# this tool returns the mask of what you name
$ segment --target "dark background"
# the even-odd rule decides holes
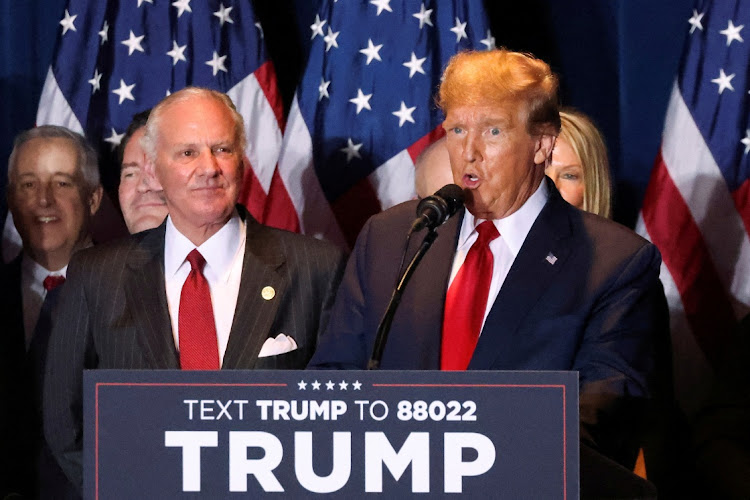
[[[682,45],[689,28],[688,20],[692,13],[691,1],[681,0],[531,0],[518,1],[484,0],[497,45],[534,54],[548,61],[560,76],[563,104],[579,108],[593,117],[607,139],[615,185],[615,219],[629,226],[634,225],[660,140],[666,106],[676,72]],[[13,138],[18,132],[34,126],[37,106],[67,0],[0,0],[0,166],[0,226],[4,223],[6,210],[5,189],[7,177],[4,173]],[[277,71],[281,93],[288,109],[309,48],[310,29],[321,0],[255,0],[255,10],[263,25],[268,49]]]

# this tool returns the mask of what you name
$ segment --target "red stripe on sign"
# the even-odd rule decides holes
[[[745,227],[745,231],[750,234],[750,199],[748,198],[750,195],[750,179],[746,179],[732,194],[735,206],[739,213]]]
[[[300,232],[300,225],[298,215],[292,201],[277,168],[273,174],[264,212],[263,223],[270,226],[294,232]]]
[[[276,117],[279,127],[283,133],[285,126],[283,111],[283,102],[278,88],[274,65],[269,60],[260,66],[254,73],[257,80]]]
[[[646,193],[642,211],[645,224],[652,241],[659,249],[665,264],[669,270],[680,294],[687,319],[697,342],[706,357],[715,369],[723,360],[723,351],[737,323],[731,305],[730,299],[719,277],[699,228],[693,219],[688,207],[671,178],[659,151]]]
[[[417,158],[425,148],[434,142],[445,136],[445,131],[441,125],[438,125],[437,127],[408,147],[407,150],[413,162],[416,163]]]
[[[353,247],[359,232],[369,217],[380,212],[382,208],[375,191],[367,178],[364,178],[332,203],[331,207],[349,247]]]

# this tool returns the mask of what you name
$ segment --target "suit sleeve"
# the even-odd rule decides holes
[[[637,435],[652,398],[660,396],[671,383],[671,364],[668,360],[668,312],[663,290],[658,277],[661,259],[657,249],[649,244],[643,246],[621,265],[591,311],[573,369],[579,371],[581,438],[598,448],[601,452],[624,465],[634,464],[638,449]]]
[[[365,332],[365,295],[362,268],[367,266],[367,246],[371,225],[371,219],[365,225],[359,235],[357,242],[348,262],[330,314],[328,325],[307,368],[326,369],[365,369],[369,356]]]
[[[89,313],[84,284],[87,271],[85,263],[74,257],[68,268],[68,278],[61,294],[58,315],[54,324],[48,347],[46,373],[44,381],[43,408],[44,432],[52,453],[71,482],[80,492],[82,488],[83,404],[82,397],[83,369],[94,368],[92,342],[90,334]]]

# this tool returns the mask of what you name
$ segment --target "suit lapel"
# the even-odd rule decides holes
[[[159,228],[147,234],[128,256],[126,266],[129,271],[125,273],[124,282],[125,293],[138,334],[139,343],[148,367],[155,369],[179,369],[178,355],[174,343],[165,291],[164,262],[164,240],[166,224],[162,224]]]
[[[570,244],[570,238],[572,234],[569,213],[570,207],[564,202],[552,183],[548,182],[550,197],[528,234],[500,290],[486,321],[468,369],[489,369],[497,357],[513,353],[513,335],[552,281],[564,266],[573,249]]]
[[[285,255],[278,240],[267,230],[244,211],[240,210],[241,216],[245,219],[247,237],[246,241],[240,286],[235,313],[222,366],[223,369],[250,369],[255,366],[261,347],[270,334],[287,333],[292,332],[271,332],[271,328],[287,286],[287,280],[279,271],[285,264]]]

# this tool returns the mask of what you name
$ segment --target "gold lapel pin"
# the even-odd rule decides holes
[[[274,298],[276,293],[273,287],[269,286],[266,286],[262,289],[261,294],[262,298],[266,300],[270,300]]]

